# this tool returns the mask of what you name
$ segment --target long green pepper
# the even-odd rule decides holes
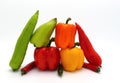
[[[9,64],[13,71],[15,71],[19,69],[24,59],[28,45],[34,30],[37,23],[39,12],[39,10],[37,10],[35,14],[30,18],[24,28],[17,41],[16,44],[13,54],[13,55],[9,63]]]

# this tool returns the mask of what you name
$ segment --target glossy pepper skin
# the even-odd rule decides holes
[[[86,58],[89,63],[96,66],[101,66],[102,62],[102,60],[100,56],[96,51],[92,45],[92,44],[87,36],[81,27],[78,23],[74,23],[76,24],[76,27],[78,31],[79,42],[81,47],[83,50]]]
[[[67,19],[66,24],[64,23],[59,23],[56,25],[55,34],[55,41],[56,47],[64,49],[67,48],[72,48],[74,45],[75,40],[76,28],[74,24],[68,24],[68,21],[71,20],[69,17],[68,20]]]
[[[41,70],[52,70],[50,71],[55,70],[57,69],[60,62],[60,53],[58,48],[54,47],[42,47],[40,48],[36,48],[34,54],[34,58],[36,66]]]
[[[83,67],[89,69],[98,73],[100,72],[101,67],[99,66],[93,65],[89,63],[84,62],[84,63]]]
[[[27,73],[32,70],[32,69],[36,67],[35,62],[36,61],[33,61],[31,62],[25,66],[21,69],[21,75],[23,75]]]
[[[60,54],[62,65],[64,69],[64,70],[72,72],[73,71],[81,69],[83,65],[84,61],[84,54],[81,48],[74,47],[74,48],[69,49],[69,48],[61,50],[60,53]]]
[[[57,18],[54,18],[45,23],[39,26],[33,34],[30,41],[33,45],[34,43],[34,46],[39,48],[42,47],[47,46],[49,42],[51,36],[55,28],[57,22]]]

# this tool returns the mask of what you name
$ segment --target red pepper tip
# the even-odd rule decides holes
[[[99,73],[101,69],[101,66],[99,66],[96,70],[97,73]]]

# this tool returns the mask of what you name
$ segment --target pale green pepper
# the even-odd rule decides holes
[[[33,34],[30,42],[33,44],[34,44],[35,47],[40,47],[47,46],[49,42],[51,36],[53,32],[57,22],[57,18],[53,18],[55,19],[52,19],[49,21],[43,24],[37,28],[37,29]]]

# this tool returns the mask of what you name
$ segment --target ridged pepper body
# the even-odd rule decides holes
[[[40,48],[36,48],[34,54],[35,63],[38,68],[38,69],[43,70],[56,70],[58,68],[60,61],[60,53],[58,48],[54,47],[42,47]]]
[[[62,48],[63,49],[68,48],[72,48],[74,45],[75,40],[76,28],[74,24],[67,24],[63,23],[59,23],[56,25],[55,36],[55,43],[58,48]]]
[[[69,48],[61,50],[60,53],[61,60],[64,70],[69,71],[71,72],[82,68],[84,61],[84,54],[81,48],[74,47],[74,48],[69,49]]]

